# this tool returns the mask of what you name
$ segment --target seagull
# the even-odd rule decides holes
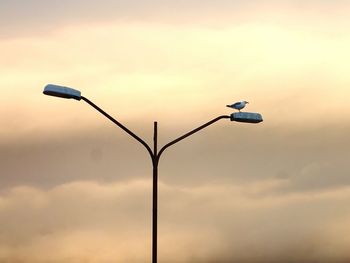
[[[239,101],[241,102],[237,102],[231,105],[226,105],[226,106],[240,111],[242,109],[246,106],[246,104],[250,103],[246,101]]]

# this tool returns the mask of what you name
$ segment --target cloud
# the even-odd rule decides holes
[[[37,33],[46,34],[65,26],[75,24],[85,23],[92,24],[111,21],[117,21],[121,22],[126,21],[156,21],[163,18],[165,20],[175,20],[179,15],[180,10],[185,11],[187,10],[194,15],[196,11],[213,6],[210,2],[189,1],[151,1],[153,2],[135,0],[131,1],[102,1],[98,3],[94,1],[85,1],[77,0],[71,1],[49,2],[38,0],[33,0],[24,2],[20,1],[8,1],[6,0],[1,2],[1,15],[0,21],[3,26],[0,31],[2,37],[17,37],[23,35],[36,35]],[[237,6],[241,5],[239,1],[232,1],[229,5]]]
[[[287,192],[301,192],[335,188],[350,184],[347,174],[349,145],[346,135],[348,128],[340,125],[309,127],[276,127],[271,124],[249,125],[221,122],[167,149],[162,156],[159,168],[161,180],[169,184],[182,185],[197,185],[209,183],[218,184],[225,182],[229,184],[233,183],[256,182],[267,179],[285,180],[286,183],[274,191]],[[90,127],[82,130],[66,129],[71,133],[54,132],[50,134],[39,132],[27,137],[18,137],[2,142],[0,156],[2,161],[0,181],[3,189],[22,184],[43,187],[50,187],[60,184],[78,180],[96,180],[102,182],[130,180],[132,178],[146,179],[151,177],[151,161],[145,149],[122,131],[102,120],[108,126],[101,128]],[[193,128],[193,124],[191,128],[179,127],[161,127],[159,147]],[[142,130],[149,125],[140,123],[131,129],[151,143],[151,129]]]
[[[224,27],[230,24],[238,24],[255,22],[280,23],[286,18],[294,21],[309,23],[316,25],[326,19],[332,18],[337,20],[346,21],[346,15],[349,8],[346,1],[293,1],[289,0],[283,1],[272,0],[268,1],[229,1],[225,0],[215,1],[200,1],[196,0],[186,1],[144,1],[140,0],[124,1],[113,1],[107,0],[98,2],[77,0],[71,1],[52,1],[32,0],[24,2],[16,0],[12,1],[5,0],[1,2],[0,21],[1,26],[0,37],[18,37],[42,34],[48,34],[62,27],[77,24],[91,24],[111,22],[138,22],[159,23],[183,25],[196,25],[214,27]]]
[[[278,183],[268,180],[260,184],[232,185],[208,185],[196,187],[181,187],[160,183],[159,234],[159,257],[164,262],[279,262],[283,260],[287,262],[344,262],[350,255],[344,248],[349,245],[350,240],[340,237],[348,235],[348,228],[341,228],[349,221],[350,211],[347,204],[350,198],[350,187],[324,192],[317,192],[312,195],[300,193],[261,197],[256,197],[254,192],[269,192],[272,187],[278,187]],[[46,190],[40,188],[24,186],[14,187],[1,195],[0,208],[0,223],[7,226],[1,229],[0,248],[0,259],[4,261],[49,262],[140,262],[147,261],[150,256],[150,242],[151,180],[132,180],[124,183],[116,182],[102,184],[91,181],[78,181],[60,185]]]
[[[1,84],[0,193],[0,222],[4,227],[0,231],[0,261],[19,262],[147,262],[150,257],[151,163],[146,151],[129,137],[85,106],[45,97],[41,93],[44,83],[53,81],[79,88],[123,122],[148,142],[152,141],[152,120],[159,120],[160,146],[224,111],[225,104],[242,97],[251,101],[249,111],[261,111],[265,120],[260,126],[221,122],[167,150],[160,163],[160,257],[163,262],[289,262],[349,262],[348,252],[349,190],[348,165],[349,155],[348,94],[348,3],[344,1],[259,1],[154,1],[103,1],[98,3],[90,1],[45,2],[41,1],[0,1],[0,36],[9,38],[1,41]]]

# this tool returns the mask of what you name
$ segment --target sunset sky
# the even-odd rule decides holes
[[[244,124],[223,120],[167,150],[162,157],[159,168],[159,262],[170,263],[275,263],[350,262],[350,256],[350,142],[349,138],[350,124],[350,0],[246,0],[177,0],[82,1],[0,0],[0,262],[51,262],[126,263],[151,262],[151,163],[146,151],[135,141],[84,102],[44,96],[42,92],[45,85],[51,83],[75,88],[151,144],[153,121],[158,121],[160,146],[215,117],[233,112],[224,105],[241,100],[250,101],[245,110],[263,114],[264,122],[260,124]]]

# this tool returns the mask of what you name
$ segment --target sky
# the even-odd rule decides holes
[[[263,114],[264,122],[252,125],[222,120],[166,150],[159,164],[159,261],[167,263],[264,263],[268,262],[307,263],[349,262],[350,228],[350,176],[349,172],[350,146],[349,138],[350,122],[349,89],[350,2],[346,0],[292,0],[138,1],[80,1],[0,0],[0,231],[0,262],[92,262],[150,262],[151,254],[152,168],[150,158],[142,146],[84,102],[44,96],[42,92],[45,85],[51,83],[75,88],[128,127],[152,146],[153,121],[158,121],[159,147],[220,115],[233,113],[224,105],[243,100],[250,101],[244,110]]]

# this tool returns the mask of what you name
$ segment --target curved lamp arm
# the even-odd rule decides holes
[[[214,123],[222,119],[227,119],[231,117],[227,115],[222,115],[208,122],[193,130],[187,133],[172,141],[162,147],[157,155],[157,159],[159,160],[161,155],[167,148],[180,141],[197,132]]]
[[[135,139],[141,143],[146,149],[150,155],[153,160],[154,156],[154,154],[153,154],[151,149],[146,142],[139,137],[127,128],[126,127],[111,116],[96,105],[88,99],[82,96],[81,95],[81,100],[85,101],[87,103],[98,111],[111,121],[122,129],[130,135]]]

